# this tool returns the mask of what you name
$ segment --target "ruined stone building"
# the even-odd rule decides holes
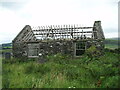
[[[74,57],[79,56],[83,54],[84,54],[85,50],[90,47],[93,42],[96,46],[96,47],[100,47],[101,51],[104,47],[104,43],[103,42],[105,38],[104,35],[101,25],[101,21],[95,21],[93,26],[91,27],[81,27],[77,25],[60,25],[42,26],[34,28],[31,28],[31,26],[27,25],[22,29],[20,33],[16,36],[12,43],[13,43],[13,53],[14,57],[20,57],[25,56],[31,58],[35,58],[40,56],[38,55],[48,55],[55,54],[59,53],[72,55]]]

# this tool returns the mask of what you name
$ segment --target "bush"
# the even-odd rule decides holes
[[[119,83],[120,77],[118,76],[113,76],[106,78],[103,82],[101,86],[101,87],[108,88],[119,88]]]
[[[85,51],[86,55],[90,58],[91,58],[91,60],[94,58],[96,58],[100,56],[101,54],[102,53],[98,50],[97,49],[95,45],[93,45]]]
[[[120,48],[112,49],[105,48],[104,50],[105,52],[109,52],[113,53],[120,54]]]

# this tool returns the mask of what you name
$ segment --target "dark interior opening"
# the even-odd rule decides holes
[[[84,54],[85,52],[85,50],[76,50],[76,56],[79,56]]]
[[[85,42],[77,42],[76,45],[76,56],[80,56],[84,54],[85,52]]]

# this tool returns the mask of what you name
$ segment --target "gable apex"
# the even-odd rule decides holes
[[[19,39],[23,37],[25,35],[22,35],[26,32],[27,33],[32,30],[30,25],[25,25],[25,26],[18,34],[14,39],[13,42],[14,42]]]

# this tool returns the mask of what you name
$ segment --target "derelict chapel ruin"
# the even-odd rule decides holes
[[[95,21],[93,26],[91,27],[80,27],[76,25],[67,25],[59,26],[61,25],[52,26],[54,25],[48,26],[43,26],[35,28],[31,28],[31,26],[27,25],[22,29],[22,30],[16,37],[13,41],[13,56],[16,57],[20,57],[24,56],[30,58],[35,58],[40,56],[41,55],[47,55],[60,53],[65,54],[69,54],[73,56],[74,57],[79,56],[83,54],[84,54],[85,50],[90,47],[93,42],[101,51],[104,47],[104,43],[103,42],[105,38],[104,35],[101,25],[101,21]]]

